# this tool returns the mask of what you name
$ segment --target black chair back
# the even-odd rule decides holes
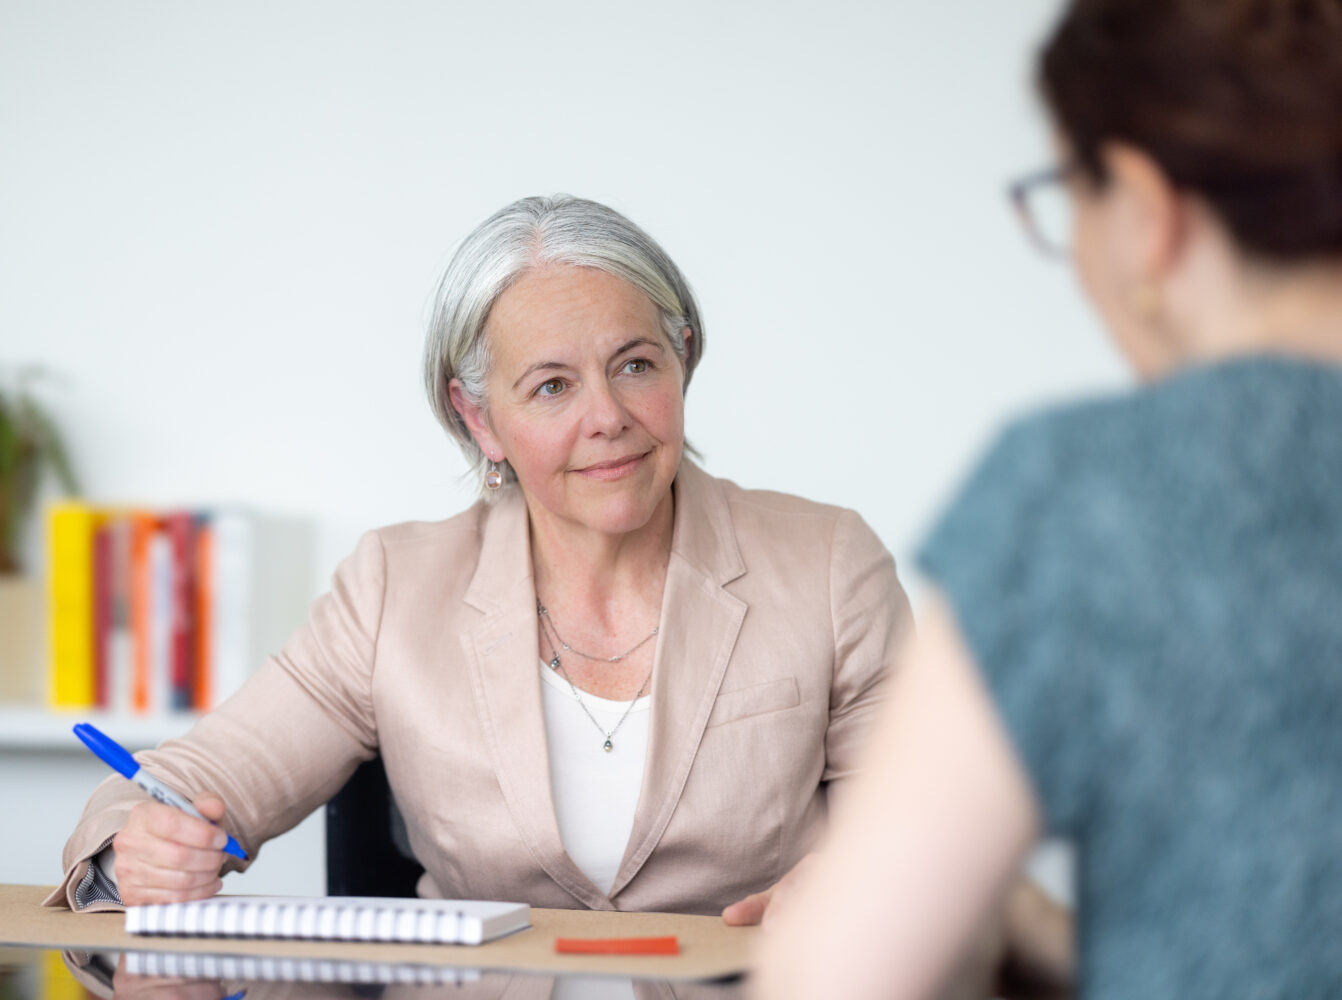
[[[410,849],[403,819],[391,793],[382,759],[378,756],[360,765],[348,781],[325,808],[327,895],[334,896],[414,897],[417,879],[425,870],[414,858]]]

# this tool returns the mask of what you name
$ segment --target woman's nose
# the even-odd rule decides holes
[[[589,394],[587,402],[587,410],[584,416],[585,428],[589,434],[613,437],[629,427],[632,422],[628,411],[611,385],[601,381]]]

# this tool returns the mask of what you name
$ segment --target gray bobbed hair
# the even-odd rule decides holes
[[[499,492],[484,489],[484,475],[490,463],[451,404],[448,387],[454,377],[469,400],[486,408],[485,387],[491,360],[485,328],[489,313],[500,295],[530,270],[550,263],[594,268],[623,279],[644,292],[657,307],[668,343],[683,362],[686,388],[703,351],[704,335],[698,307],[685,279],[672,260],[650,236],[621,214],[599,203],[566,195],[524,198],[505,207],[479,225],[457,248],[439,283],[425,345],[424,370],[426,388],[436,418],[463,449],[486,497]],[[499,464],[506,487],[517,480],[507,462]],[[688,327],[693,332],[687,347],[680,331]]]

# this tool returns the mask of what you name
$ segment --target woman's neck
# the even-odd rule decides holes
[[[612,535],[543,515],[531,517],[530,542],[537,598],[550,605],[569,609],[602,621],[627,615],[632,607],[659,607],[670,553],[675,507],[670,491],[645,525],[633,531]]]
[[[1216,361],[1249,354],[1271,353],[1342,364],[1342,264],[1335,262],[1274,266],[1238,261],[1215,276],[1221,280],[1204,280],[1185,290],[1183,306],[1184,347],[1189,361]]]

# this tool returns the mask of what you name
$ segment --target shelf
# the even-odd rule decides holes
[[[166,739],[184,734],[200,718],[197,713],[178,713],[141,716],[88,709],[76,710],[58,710],[26,705],[0,705],[0,750],[19,751],[87,753],[87,749],[70,731],[77,722],[89,722],[131,751],[153,748]]]

